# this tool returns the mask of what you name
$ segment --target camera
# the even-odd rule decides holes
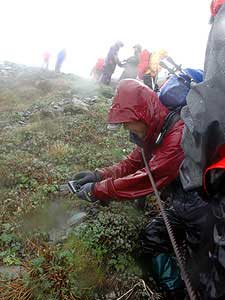
[[[75,182],[77,181],[69,181],[68,184],[69,188],[72,193],[76,193],[79,192],[81,186],[80,185]]]

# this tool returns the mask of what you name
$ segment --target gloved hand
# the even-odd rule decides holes
[[[93,183],[87,183],[81,186],[81,187],[77,193],[76,194],[79,198],[93,203],[94,202],[98,201],[97,200],[94,196],[92,192],[94,187],[95,183],[91,182]]]
[[[97,171],[91,172],[93,171],[82,171],[78,173],[73,177],[74,182],[75,180],[76,182],[76,184],[81,186],[87,183],[96,182],[101,181],[101,176],[99,172]]]

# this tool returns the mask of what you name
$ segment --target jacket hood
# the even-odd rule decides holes
[[[161,103],[157,95],[148,87],[139,81],[134,79],[123,79],[119,84],[114,97],[113,103],[108,115],[108,123],[124,123],[134,121],[141,121],[145,123],[148,127],[148,131],[145,140],[149,142],[154,143],[160,131],[163,124],[165,118],[168,113],[168,109],[163,105]]]
[[[222,5],[224,2],[225,4],[225,0],[213,0],[211,3],[210,9],[211,11],[211,15],[212,17],[216,16],[217,13],[219,9]]]

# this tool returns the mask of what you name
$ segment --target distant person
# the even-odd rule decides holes
[[[67,50],[63,49],[58,53],[56,62],[55,69],[56,72],[60,72],[61,70],[62,65],[66,57],[66,51]]]
[[[158,91],[157,82],[157,78],[158,74],[161,70],[161,68],[159,64],[161,60],[167,56],[168,56],[168,54],[166,50],[162,49],[161,50],[153,52],[150,57],[149,62],[148,68],[143,77],[143,80],[145,84],[155,91]]]
[[[139,63],[140,57],[140,55],[142,48],[139,44],[137,44],[133,46],[134,52],[133,56],[130,57],[126,60],[125,61],[123,65],[124,66],[124,70],[119,80],[125,79],[127,78],[131,78],[136,79],[137,77],[138,72],[138,68],[137,68]]]
[[[94,67],[92,69],[90,74],[94,79],[94,80],[98,81],[100,78],[103,72],[104,64],[104,60],[103,58],[99,58],[96,63]]]
[[[43,63],[42,67],[47,70],[48,70],[49,66],[50,56],[51,56],[50,52],[47,51],[43,53]]]
[[[114,72],[116,68],[116,65],[121,66],[122,66],[120,61],[118,57],[118,53],[121,47],[125,46],[124,45],[121,41],[117,41],[113,46],[111,46],[104,63],[104,67],[103,72],[101,79],[101,83],[108,85],[109,85],[111,81],[111,77]]]
[[[142,50],[139,56],[139,62],[137,67],[138,71],[138,79],[143,80],[144,75],[148,68],[149,64],[149,62],[151,54],[147,49],[143,49],[145,50]]]

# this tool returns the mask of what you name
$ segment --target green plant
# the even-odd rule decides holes
[[[87,245],[88,249],[94,251],[95,255],[106,262],[105,267],[116,272],[135,272],[140,273],[136,264],[132,256],[138,249],[138,235],[143,221],[141,216],[135,210],[135,208],[130,205],[125,206],[123,209],[119,209],[118,205],[114,205],[114,206],[101,209],[101,210],[94,218],[90,218],[88,222],[79,226],[74,229],[74,235],[80,238]]]
[[[21,260],[20,261],[19,253],[22,247],[22,245],[18,239],[17,235],[14,232],[14,228],[11,224],[7,223],[3,224],[2,225],[2,231],[0,235],[0,261],[5,264],[8,265],[16,265],[20,264]]]
[[[52,298],[61,300],[68,299],[79,299],[77,298],[87,299],[95,294],[101,288],[104,283],[104,274],[102,270],[100,261],[96,260],[96,259],[87,248],[81,240],[73,238],[68,239],[64,246],[51,247],[46,244],[39,245],[35,244],[32,245],[33,249],[35,248],[38,255],[29,262],[28,261],[26,267],[29,273],[24,275],[23,279],[24,281],[24,285],[29,288],[32,292],[33,299],[52,299]]]

